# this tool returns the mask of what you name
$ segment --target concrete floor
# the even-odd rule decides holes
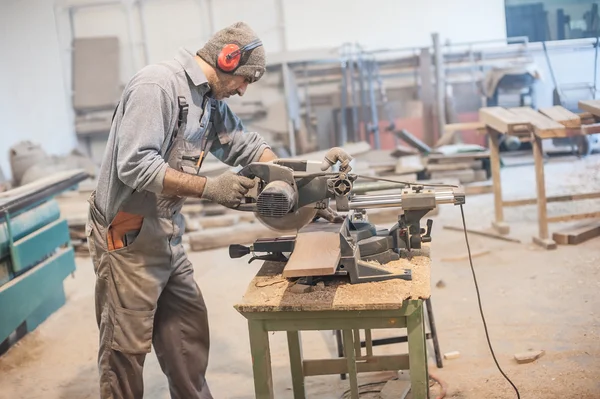
[[[515,244],[477,236],[469,237],[473,252],[487,248],[492,253],[474,259],[485,313],[491,337],[499,362],[519,389],[523,399],[536,398],[599,398],[600,394],[600,238],[575,246],[561,246],[555,251],[542,250],[529,243],[537,228],[535,206],[508,209],[504,216],[511,226],[511,235],[523,240],[524,244]],[[81,399],[98,397],[96,362],[97,339],[93,303],[94,276],[89,258],[78,258],[76,276],[65,281],[68,303],[35,331],[29,334],[0,359],[0,398]],[[460,358],[445,362],[443,369],[430,368],[449,384],[448,398],[515,398],[514,393],[495,368],[485,338],[468,261],[443,262],[441,258],[463,255],[466,250],[462,233],[441,229],[445,225],[460,226],[460,209],[445,205],[434,221],[433,234],[432,298],[442,352],[460,351]],[[215,398],[245,399],[254,397],[251,364],[245,319],[232,308],[259,267],[258,261],[248,266],[245,260],[230,260],[225,249],[190,254],[198,283],[202,289],[209,309],[212,345],[208,379]],[[572,158],[552,159],[546,167],[548,194],[600,190],[600,156],[581,161]],[[275,332],[271,337],[275,398],[292,398],[285,334]],[[529,198],[536,194],[532,166],[506,168],[502,173],[506,198]],[[492,220],[493,200],[491,194],[467,198],[466,212],[468,228],[487,228]],[[310,377],[306,381],[309,398],[338,398],[349,386],[337,376]],[[335,356],[334,338],[330,331],[303,333],[304,353],[307,358]],[[148,356],[145,369],[146,399],[169,398],[166,382],[153,353]],[[551,204],[549,214],[600,210],[598,200],[576,203]],[[544,349],[546,355],[532,364],[517,365],[512,355],[529,349]],[[407,348],[401,344],[376,348],[377,353],[403,352]],[[363,375],[360,382],[386,380],[390,374]],[[557,231],[562,225],[553,224],[550,231]],[[445,288],[437,288],[436,283],[442,279]],[[384,336],[383,332],[375,331],[374,337]]]

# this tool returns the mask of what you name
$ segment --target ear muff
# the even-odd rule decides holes
[[[218,67],[226,72],[230,72],[237,68],[242,54],[238,45],[234,44],[229,44],[224,46],[220,53],[218,57]]]
[[[257,39],[244,46],[240,48],[237,44],[228,44],[224,46],[218,56],[217,61],[217,67],[225,72],[231,72],[235,70],[239,65],[241,58],[244,53],[256,48],[262,46],[262,42]]]

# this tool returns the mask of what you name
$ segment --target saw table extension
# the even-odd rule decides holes
[[[423,303],[430,295],[430,269],[429,244],[425,244],[427,251],[409,260],[400,259],[387,267],[412,270],[412,280],[396,279],[355,284],[342,277],[326,280],[325,287],[307,293],[297,294],[291,291],[294,281],[283,278],[284,262],[266,261],[249,286],[241,302],[234,308],[248,320],[256,399],[274,399],[268,331],[286,331],[292,375],[294,398],[306,398],[304,379],[310,376],[348,374],[352,398],[358,399],[357,373],[364,372],[399,370],[410,370],[413,399],[427,399],[429,390]],[[320,359],[303,359],[300,331],[311,330],[342,330],[344,348],[355,348],[347,351],[344,358]],[[409,354],[373,356],[371,329],[387,329],[392,328],[407,328]],[[360,329],[365,329],[365,354],[361,348]]]

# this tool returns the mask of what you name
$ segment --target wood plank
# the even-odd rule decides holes
[[[494,201],[495,223],[499,224],[503,223],[503,214],[501,176],[500,172],[501,162],[499,152],[499,133],[498,133],[492,129],[488,129],[488,137],[490,152],[490,165],[493,185]]]
[[[472,162],[460,162],[456,163],[446,163],[428,164],[426,168],[429,172],[440,171],[454,171],[459,170],[472,169]]]
[[[566,137],[567,135],[566,129],[564,125],[551,119],[529,107],[518,107],[508,109],[518,116],[529,121],[533,127],[536,135],[541,138]]]
[[[497,131],[498,132],[504,134],[514,134],[516,128],[521,127],[529,128],[529,121],[519,116],[508,110],[501,107],[488,107],[479,109],[479,118],[481,122]]]
[[[434,153],[430,154],[425,158],[428,163],[431,161],[439,161],[441,160],[446,161],[455,160],[459,161],[464,160],[472,160],[490,158],[490,152],[488,151],[472,152],[459,153],[450,155],[442,154],[436,154]]]
[[[590,113],[595,116],[600,116],[600,100],[586,100],[584,101],[579,101],[578,103],[578,107],[582,110]]]
[[[548,220],[549,223],[564,222],[585,219],[600,218],[600,212],[591,212],[589,213],[577,214],[573,214],[553,217],[549,217]]]
[[[595,199],[600,198],[600,192],[592,192],[588,193],[574,194],[567,195],[551,196],[546,198],[546,203],[557,202],[562,202],[580,200]],[[537,203],[537,198],[528,198],[530,199],[512,200],[504,201],[503,204],[504,207],[511,207],[529,205],[533,205]]]
[[[463,188],[465,195],[469,196],[470,195],[475,195],[493,193],[494,189],[493,187],[493,183],[489,181],[483,182],[477,182],[469,184],[464,185]]]
[[[476,181],[475,171],[472,169],[466,169],[462,170],[458,170],[438,171],[430,173],[431,180],[438,180],[443,181],[447,178],[458,179],[460,183],[464,184],[465,183],[470,183]]]
[[[514,355],[515,360],[520,364],[530,363],[538,359],[544,355],[546,351],[540,350],[538,351],[531,351],[520,353]]]
[[[228,246],[232,244],[250,244],[256,240],[262,238],[280,237],[286,235],[295,235],[295,232],[280,233],[272,230],[260,223],[239,223],[233,226],[212,228],[194,232],[189,234],[189,242],[192,251],[201,251]]]
[[[587,222],[583,224],[579,224],[568,229],[553,233],[553,240],[562,245],[576,245],[596,237],[600,236],[600,219],[592,222]]]
[[[465,123],[457,123],[449,124],[445,125],[444,130],[446,132],[453,132],[465,130],[475,130],[484,129],[486,128],[486,124],[482,122],[467,122]]]
[[[517,243],[521,243],[521,241],[517,239],[503,236],[488,232],[484,231],[477,230],[471,229],[467,229],[467,233],[470,234],[483,236],[485,237],[498,239],[504,241]],[[464,231],[463,227],[448,226],[444,226],[443,228],[449,230],[457,231],[462,232]]]
[[[317,231],[313,232],[301,232],[297,236],[294,250],[285,267],[283,273],[283,278],[330,275],[335,274],[341,254],[340,249],[340,239],[339,232],[326,232]]]
[[[409,368],[408,354],[402,354],[400,355],[386,355],[371,357],[361,357],[357,363],[357,371],[360,373],[369,372],[405,370]],[[307,360],[303,360],[304,375],[309,376],[343,374],[348,373],[348,366],[345,358],[331,359]]]
[[[581,118],[576,114],[572,112],[561,106],[553,106],[551,107],[543,108],[539,109],[539,112],[545,115],[549,118],[561,124],[566,127],[571,128],[577,128],[581,126]]]
[[[537,199],[538,220],[539,238],[544,240],[549,238],[547,214],[547,204],[545,184],[544,166],[543,159],[543,151],[541,139],[542,138],[537,137],[532,141],[533,153],[535,164]]]
[[[585,135],[596,134],[600,133],[600,123],[592,123],[594,124],[590,124],[581,126],[581,134]]]

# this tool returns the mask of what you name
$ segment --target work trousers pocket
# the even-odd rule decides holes
[[[111,348],[124,353],[133,354],[143,354],[150,353],[151,349],[153,329],[153,322],[155,310],[143,311],[135,310],[131,310],[115,306],[114,312],[114,327],[113,338]]]

